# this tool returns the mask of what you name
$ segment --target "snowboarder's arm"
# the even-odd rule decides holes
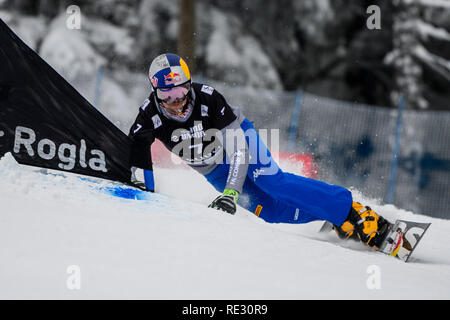
[[[234,108],[229,105],[223,95],[212,88],[208,87],[213,90],[211,93],[211,98],[213,101],[211,105],[210,115],[213,120],[214,127],[220,130],[223,140],[223,145],[227,158],[230,164],[230,168],[225,189],[230,189],[241,193],[243,185],[247,175],[248,165],[249,164],[248,157],[249,153],[245,135],[240,125],[244,118],[244,116],[238,108]]]
[[[209,110],[211,119],[213,119],[213,127],[219,129],[222,137],[223,148],[225,149],[226,159],[230,165],[226,185],[222,195],[216,198],[209,207],[225,211],[229,213],[234,214],[236,210],[236,206],[239,194],[242,193],[243,185],[247,175],[249,160],[249,153],[245,135],[240,125],[244,118],[239,109],[233,109],[227,102],[224,96],[211,87],[203,86],[201,90],[211,97],[210,107]]]
[[[236,207],[239,195],[242,191],[247,174],[249,162],[249,152],[247,143],[245,138],[245,134],[240,126],[241,118],[238,117],[221,131],[223,139],[223,144],[230,166],[226,185],[222,195],[216,198],[209,207],[225,211],[231,214],[236,213]]]
[[[237,191],[239,194],[242,193],[242,188],[246,178],[249,164],[249,152],[247,143],[245,137],[245,135],[240,125],[239,119],[237,119],[228,126],[221,130],[224,138],[224,148],[229,162],[230,160],[230,167],[226,184],[225,189],[229,189]]]
[[[240,126],[238,119],[237,119],[221,130],[223,141],[223,146],[226,152],[227,160],[230,164],[226,185],[222,195],[218,196],[208,207],[224,211],[233,214],[236,212],[236,207],[239,195],[242,191],[247,174],[249,162],[248,159],[249,152],[244,133]]]
[[[148,190],[155,191],[154,182],[151,152],[151,145],[155,139],[153,133],[153,123],[147,119],[149,118],[141,108],[140,112],[130,130],[129,135],[133,142],[130,157],[130,163],[132,167],[140,168],[144,170],[144,175],[145,185]],[[133,172],[132,179],[134,174]]]

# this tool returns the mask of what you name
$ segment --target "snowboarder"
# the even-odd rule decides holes
[[[167,53],[157,56],[150,65],[149,78],[153,90],[142,106],[129,134],[133,141],[131,160],[132,167],[143,168],[146,187],[150,190],[154,190],[151,153],[150,147],[155,138],[159,139],[167,148],[182,158],[188,165],[201,174],[222,194],[213,200],[209,207],[235,214],[237,203],[269,223],[305,223],[316,220],[330,221],[339,237],[359,240],[378,250],[390,223],[370,208],[353,201],[351,192],[345,188],[285,172],[280,169],[261,140],[252,124],[238,108],[229,105],[221,93],[208,85],[192,82],[188,66],[183,59],[174,54]]]

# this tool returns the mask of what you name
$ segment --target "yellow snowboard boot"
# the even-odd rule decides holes
[[[340,238],[347,239],[358,239],[367,245],[377,250],[378,250],[387,233],[390,223],[385,219],[379,215],[368,206],[364,206],[357,202],[353,202],[350,212],[346,220],[341,226],[334,225],[334,229]]]

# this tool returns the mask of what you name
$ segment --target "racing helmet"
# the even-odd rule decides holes
[[[152,62],[149,69],[149,79],[152,87],[155,92],[158,99],[165,102],[171,102],[178,99],[182,99],[187,94],[190,89],[191,81],[190,72],[186,63],[182,58],[175,54],[169,53],[163,54],[156,57]]]

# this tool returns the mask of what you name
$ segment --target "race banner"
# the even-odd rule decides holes
[[[117,181],[130,182],[130,161],[131,139],[106,118],[35,52],[30,48],[0,19],[0,157],[9,152],[21,164],[65,171]]]

